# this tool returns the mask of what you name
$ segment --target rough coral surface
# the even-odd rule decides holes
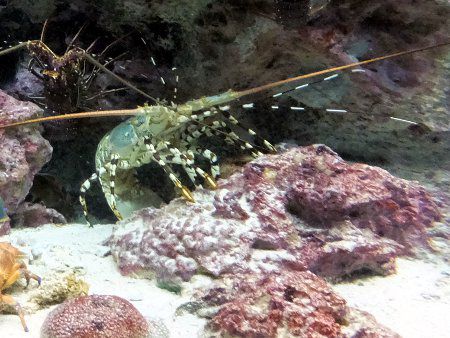
[[[215,329],[242,337],[275,337],[280,334],[282,329],[287,334],[304,337],[324,336],[329,337],[337,337],[340,332],[340,324],[343,320],[347,310],[345,302],[342,298],[335,294],[325,282],[311,272],[305,271],[275,275],[271,275],[267,277],[255,276],[248,276],[244,279],[235,282],[236,293],[232,300],[222,305],[221,309],[213,319],[212,324]]]
[[[46,163],[50,160],[52,149],[49,143],[43,138],[35,127],[22,127],[8,130],[0,129],[0,195],[4,201],[9,214],[13,214],[30,190],[34,176],[42,167]],[[16,100],[0,90],[0,123],[9,123],[34,117],[40,110],[35,104]]]
[[[56,223],[63,224],[67,223],[67,222],[64,216],[55,210],[50,208],[46,208],[44,204],[24,202],[17,209],[15,214],[12,218],[15,226],[22,227],[37,227],[41,225],[52,223]]]
[[[144,338],[148,336],[149,332],[149,328],[145,319],[131,303],[124,299],[116,296],[104,295],[92,295],[81,297],[67,301],[56,308],[49,314],[44,323],[41,330],[41,338],[134,338]]]
[[[1,221],[0,224],[0,236],[1,236],[5,235],[9,233],[11,229],[10,225],[10,221],[8,218],[7,220]]]
[[[383,274],[393,273],[395,256],[411,252],[415,246],[427,245],[426,229],[441,217],[438,208],[424,188],[415,183],[394,177],[384,170],[366,165],[347,163],[325,145],[294,148],[282,154],[264,156],[246,165],[242,171],[219,183],[219,189],[215,191],[197,191],[195,205],[178,200],[159,210],[150,208],[142,210],[121,224],[110,240],[111,249],[123,273],[150,271],[164,278],[180,277],[186,281],[196,273],[206,273],[218,276],[232,272],[274,272],[287,269],[300,270],[308,269],[325,277],[339,277],[366,270]]]
[[[361,229],[370,229],[374,234],[392,239],[409,248],[427,239],[424,235],[425,229],[440,218],[436,205],[432,202],[428,193],[416,184],[394,177],[385,170],[360,163],[350,164],[343,161],[337,161],[335,153],[331,153],[324,147],[316,149],[318,156],[310,156],[300,161],[301,165],[296,168],[290,165],[284,167],[282,171],[277,173],[281,179],[278,184],[292,183],[293,185],[287,196],[290,209],[301,218],[322,226],[329,227],[339,222],[348,220]],[[285,179],[286,175],[296,177],[295,182]],[[284,173],[293,169],[294,173]]]
[[[234,281],[230,287],[221,288],[215,287],[208,291],[203,299],[212,306],[220,302],[220,309],[210,322],[210,330],[225,336],[230,335],[240,337],[302,337],[306,338],[323,337],[398,337],[395,333],[377,324],[370,315],[361,312],[347,306],[345,301],[330,288],[325,281],[308,271],[301,272],[287,272],[265,276],[255,275],[233,276]]]

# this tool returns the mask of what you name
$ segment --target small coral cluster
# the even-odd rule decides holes
[[[36,304],[40,307],[44,307],[64,302],[65,300],[87,295],[89,290],[89,285],[81,278],[77,272],[71,270],[65,271],[59,270],[58,273],[50,273],[45,276],[45,283],[44,287],[37,290],[30,296],[30,301]]]

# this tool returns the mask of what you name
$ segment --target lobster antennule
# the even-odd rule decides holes
[[[341,66],[335,67],[330,68],[315,72],[297,76],[283,80],[270,83],[260,86],[237,92],[237,96],[240,97],[258,93],[281,85],[291,83],[300,80],[310,78],[321,75],[326,74],[337,71],[345,70],[351,68],[383,60],[401,56],[445,46],[450,45],[450,41],[442,43],[420,48],[399,52],[378,57],[349,64]]]

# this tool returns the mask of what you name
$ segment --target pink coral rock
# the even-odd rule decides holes
[[[279,275],[271,275],[267,277],[255,276],[248,276],[244,279],[236,281],[234,288],[238,291],[230,302],[224,304],[212,321],[213,327],[217,330],[241,337],[277,337],[283,328],[287,334],[304,337],[322,336],[329,337],[337,337],[340,331],[339,322],[343,322],[346,311],[345,301],[333,292],[325,282],[310,272],[306,271],[295,273],[287,273]]]
[[[13,214],[19,205],[25,198],[31,188],[34,176],[42,167],[46,163],[50,160],[52,149],[48,141],[43,138],[35,126],[7,129],[0,129],[0,195],[4,202],[9,214]],[[41,110],[35,104],[17,100],[0,90],[0,124],[13,122],[28,119],[35,116]]]
[[[334,152],[330,152],[329,148],[324,146],[316,148],[317,156],[308,156],[300,161],[297,167],[290,165],[277,172],[278,183],[284,186],[288,183],[293,183],[286,196],[290,210],[301,218],[319,226],[329,227],[347,220],[360,229],[370,229],[374,234],[394,240],[409,249],[420,244],[426,244],[426,228],[431,226],[433,222],[440,219],[440,214],[435,203],[425,189],[414,183],[393,176],[383,169],[359,163],[351,164],[339,159]],[[297,178],[294,181],[285,179],[286,175]]]
[[[427,232],[441,216],[438,207],[429,193],[416,183],[397,178],[382,169],[361,164],[347,163],[329,148],[322,145],[294,148],[280,154],[263,156],[253,161],[226,180],[221,180],[216,191],[199,190],[195,192],[196,204],[188,204],[181,200],[176,200],[161,209],[147,208],[138,212],[131,218],[122,222],[108,242],[123,274],[153,271],[161,278],[181,278],[188,281],[196,272],[219,276],[229,273],[268,273],[290,269],[302,271],[306,269],[325,277],[338,278],[355,273],[368,271],[387,275],[395,271],[395,257],[413,252],[414,248],[427,246]]]
[[[54,209],[48,208],[44,204],[37,203],[23,202],[18,208],[12,218],[14,225],[18,227],[38,227],[45,224],[53,223],[62,224],[66,224],[67,222],[64,216]]]
[[[41,329],[41,338],[146,338],[149,334],[149,326],[145,319],[135,307],[131,303],[124,299],[116,296],[108,295],[92,295],[79,297],[65,302],[53,310],[47,317]]]
[[[322,337],[397,337],[399,336],[375,322],[371,316],[347,306],[345,301],[332,290],[325,281],[308,271],[298,272],[285,271],[281,274],[273,274],[265,276],[252,275],[240,276],[233,276],[234,281],[230,286],[223,288],[213,288],[203,297],[210,305],[214,305],[218,300],[220,308],[210,323],[210,330],[223,336],[251,337],[301,337],[305,338]]]
[[[8,219],[9,220],[0,221],[0,236],[3,236],[9,233],[11,229],[10,224],[10,220]]]

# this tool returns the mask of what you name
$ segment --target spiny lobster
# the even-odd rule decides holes
[[[86,50],[72,45],[80,34],[84,26],[76,33],[63,55],[57,55],[44,41],[44,36],[47,25],[47,21],[45,21],[39,40],[31,40],[23,42],[0,51],[0,57],[18,50],[26,49],[31,57],[30,61],[28,65],[28,70],[42,81],[43,85],[43,103],[37,102],[39,104],[53,115],[60,113],[64,114],[78,112],[87,109],[87,102],[96,97],[128,87],[134,90],[149,99],[154,100],[151,96],[115,74],[105,67],[116,59],[112,59],[102,64],[89,54],[94,45],[95,40]],[[108,90],[95,95],[89,96],[88,91],[93,81],[99,70],[103,71],[126,86],[123,88]],[[98,56],[102,56],[112,46],[120,40],[120,39],[108,45]],[[94,68],[88,73],[85,61],[91,64]]]
[[[160,200],[153,191],[140,187],[135,177],[135,169],[151,162],[158,164],[166,173],[187,201],[194,202],[194,195],[179,179],[170,165],[175,164],[182,167],[196,188],[198,176],[211,188],[217,187],[215,181],[220,171],[216,154],[207,149],[202,149],[198,143],[199,137],[204,134],[208,136],[216,135],[224,137],[228,143],[237,145],[255,157],[261,154],[258,149],[276,152],[274,146],[260,137],[251,129],[246,130],[254,138],[254,145],[244,140],[237,135],[224,120],[217,119],[221,115],[232,125],[243,127],[230,113],[229,103],[247,96],[297,81],[344,70],[364,71],[355,67],[450,44],[446,42],[441,44],[387,55],[294,77],[241,91],[230,90],[221,94],[202,98],[177,105],[173,103],[169,105],[151,98],[155,105],[145,105],[134,109],[88,112],[40,118],[0,126],[2,128],[47,121],[90,117],[128,115],[134,116],[117,126],[105,135],[98,146],[95,158],[96,172],[82,184],[80,191],[80,202],[87,218],[87,210],[85,195],[92,182],[98,179],[110,207],[118,219],[130,213],[130,209],[136,209],[136,205],[158,205]],[[201,156],[210,162],[210,174],[195,165],[195,156]],[[292,89],[274,94],[273,97],[277,97],[289,91],[304,88],[309,84],[302,84]],[[245,103],[242,108],[251,108],[253,103]],[[304,107],[291,107],[291,109],[302,110]],[[323,79],[332,79],[336,74]],[[130,208],[131,203],[136,204]]]

